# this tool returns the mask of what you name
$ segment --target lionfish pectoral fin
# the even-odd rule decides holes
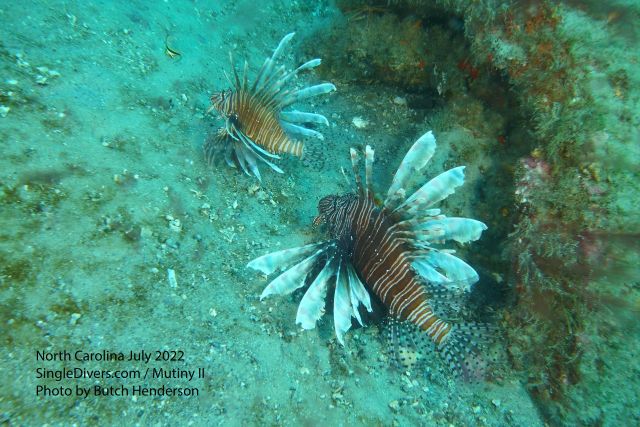
[[[325,309],[325,302],[329,281],[332,276],[335,272],[334,259],[329,257],[325,265],[309,287],[305,293],[298,307],[296,318],[296,324],[299,324],[302,328],[307,330],[315,328],[317,321],[323,316]]]
[[[257,166],[256,158],[257,159],[256,153],[249,149],[245,149],[243,154],[251,172],[258,180],[260,183],[261,181],[261,177],[258,166]]]
[[[297,90],[293,92],[285,94],[284,98],[281,98],[280,103],[281,107],[285,107],[302,100],[312,97],[331,92],[336,90],[335,84],[327,83],[324,83],[316,85]]]
[[[373,310],[371,303],[371,299],[369,293],[362,282],[359,278],[353,266],[349,263],[347,266],[347,272],[349,280],[349,284],[352,294],[352,303],[356,310],[360,304],[364,305],[368,312],[371,313]]]
[[[351,327],[351,322],[352,312],[351,301],[349,296],[348,283],[345,276],[344,266],[340,263],[337,268],[334,296],[334,305],[333,309],[335,334],[340,344],[344,346],[344,335]]]
[[[465,262],[459,258],[448,253],[436,250],[432,250],[423,258],[432,266],[440,269],[450,282],[462,285],[464,291],[469,291],[472,284],[476,283],[479,279],[477,272]]]
[[[259,271],[265,275],[269,275],[279,269],[284,269],[303,259],[305,257],[321,248],[324,249],[330,243],[324,240],[323,242],[311,244],[299,247],[291,248],[269,253],[259,257],[251,261],[247,264],[248,268]]]
[[[251,149],[262,155],[275,159],[280,159],[281,157],[276,154],[267,151],[261,147],[243,132],[237,129],[237,134],[239,139],[246,145]]]
[[[252,87],[252,92],[259,91],[262,87],[263,82],[271,76],[273,65],[280,54],[286,45],[291,39],[295,34],[294,32],[288,34],[283,37],[274,51],[271,57],[266,59],[258,74],[258,75]]]
[[[293,111],[283,111],[279,113],[279,118],[288,122],[293,123],[309,123],[329,125],[327,118],[323,115],[314,113],[303,112],[295,110]]]
[[[234,152],[236,159],[237,163],[238,163],[245,174],[251,176],[251,174],[247,168],[247,161],[245,153],[245,148],[238,142],[234,140]]]
[[[284,272],[271,282],[268,285],[263,291],[260,297],[261,300],[272,294],[288,294],[303,286],[306,278],[308,274],[316,262],[319,255],[324,252],[324,249],[320,249],[313,254]]]
[[[488,228],[483,222],[469,218],[449,217],[451,218],[429,219],[416,225],[413,229],[419,239],[424,240],[420,237],[432,234],[436,237],[432,240],[439,241],[454,240],[462,244],[469,242],[478,240],[481,236],[482,232]],[[437,231],[437,233],[430,233],[433,231]]]
[[[263,154],[273,158],[279,159],[280,157],[274,154],[268,152],[260,147],[250,139],[250,138],[240,131],[238,131],[238,136],[240,140],[244,145],[243,149],[247,152],[244,157],[247,157],[254,162],[255,168],[257,171],[257,165],[255,165],[255,159],[258,159],[267,164],[270,168],[279,173],[284,173],[283,170],[273,163],[263,157]],[[256,174],[259,180],[259,174]]]
[[[435,138],[430,130],[420,137],[409,150],[402,161],[398,169],[388,190],[384,205],[391,208],[395,206],[391,205],[397,198],[398,191],[405,189],[410,178],[425,167],[435,152],[436,144]]]
[[[371,310],[369,295],[353,270],[352,264],[347,264],[346,271],[347,269],[347,275],[349,294],[352,311],[352,316],[356,318],[360,326],[365,326],[359,311],[360,304],[365,305],[370,312]]]
[[[443,200],[455,192],[455,189],[464,183],[464,170],[465,166],[461,166],[446,171],[433,178],[425,184],[396,209],[408,208],[414,211],[425,209]]]
[[[324,141],[324,136],[320,132],[301,126],[290,123],[284,120],[280,120],[280,124],[285,131],[286,132],[291,135],[295,135],[305,137],[310,137],[319,139]]]

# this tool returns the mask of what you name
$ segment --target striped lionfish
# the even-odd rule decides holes
[[[372,294],[387,308],[392,323],[408,331],[421,343],[412,346],[429,351],[435,348],[449,366],[461,374],[477,365],[469,366],[490,331],[489,325],[454,323],[444,320],[438,310],[466,293],[479,277],[473,268],[454,255],[454,251],[438,248],[445,241],[452,240],[463,243],[477,240],[487,227],[480,221],[466,218],[446,217],[434,206],[453,193],[464,181],[464,166],[453,168],[433,178],[408,197],[405,190],[411,178],[424,168],[435,151],[436,143],[431,131],[417,140],[400,163],[383,203],[375,197],[372,179],[374,151],[369,145],[365,150],[365,185],[361,181],[357,151],[351,148],[351,159],[358,193],[330,195],[320,199],[314,225],[326,224],[330,239],[322,242],[271,253],[251,261],[247,266],[268,275],[278,270],[285,270],[263,290],[261,299],[273,294],[287,294],[311,282],[298,307],[296,321],[305,329],[312,329],[323,314],[328,287],[333,284],[333,312],[335,333],[339,342],[344,345],[344,335],[352,325],[352,316],[363,326],[360,305],[372,312]]]
[[[244,62],[244,69],[240,79],[230,53],[234,82],[225,74],[233,88],[213,94],[211,98],[212,104],[208,111],[216,110],[224,120],[225,124],[213,137],[207,139],[203,147],[207,162],[212,165],[217,154],[223,152],[227,165],[234,166],[234,160],[246,174],[253,175],[261,181],[258,163],[263,162],[279,173],[284,172],[271,161],[280,158],[277,154],[288,153],[299,157],[303,155],[304,143],[296,138],[312,137],[323,139],[323,135],[319,132],[304,126],[309,123],[329,125],[326,117],[320,114],[296,111],[283,111],[283,109],[299,101],[336,90],[335,86],[329,82],[299,89],[285,89],[286,83],[300,71],[317,67],[321,63],[321,59],[311,59],[292,71],[286,71],[285,66],[277,66],[276,63],[286,45],[295,34],[291,32],[282,39],[270,58],[266,59],[252,85],[247,81],[248,63]]]

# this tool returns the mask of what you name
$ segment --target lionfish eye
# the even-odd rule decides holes
[[[228,116],[228,118],[229,122],[235,125],[239,124],[238,123],[239,118],[237,113],[233,113]]]

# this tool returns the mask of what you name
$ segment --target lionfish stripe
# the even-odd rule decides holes
[[[307,275],[314,265],[319,255],[324,252],[325,249],[320,249],[312,255],[287,270],[276,278],[264,289],[260,297],[261,300],[270,295],[275,294],[288,294],[303,286]]]
[[[328,247],[330,243],[327,240],[322,242],[273,252],[259,257],[251,261],[247,265],[247,267],[261,272],[266,275],[270,275],[277,270],[286,268],[296,262],[307,256],[320,248]]]
[[[431,130],[419,138],[408,151],[400,165],[389,188],[384,204],[386,206],[390,206],[390,204],[397,196],[398,192],[406,187],[409,178],[424,168],[435,152],[436,143]]]
[[[334,273],[333,258],[330,258],[304,294],[297,311],[296,319],[296,323],[301,325],[302,329],[313,329],[324,312],[325,302],[329,280]]]
[[[390,309],[397,313],[402,313],[407,307],[412,305],[419,297],[424,295],[424,292],[421,286],[406,286],[405,289],[398,293],[391,305]]]
[[[339,265],[337,270],[334,297],[334,329],[339,342],[344,345],[343,335],[351,328],[351,317],[352,313],[351,304],[347,287],[347,283],[343,266]]]
[[[408,207],[410,212],[415,212],[431,206],[443,200],[455,192],[455,189],[464,183],[464,172],[465,166],[460,166],[446,171],[437,176],[425,184],[404,202],[398,209]]]

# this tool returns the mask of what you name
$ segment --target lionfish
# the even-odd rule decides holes
[[[261,299],[273,294],[288,294],[310,282],[297,310],[296,322],[306,329],[312,329],[323,314],[328,287],[333,286],[333,311],[335,335],[344,346],[344,335],[352,325],[352,317],[363,326],[360,305],[372,313],[372,296],[385,306],[393,324],[403,335],[413,337],[413,348],[428,351],[435,349],[452,369],[461,374],[477,366],[478,354],[492,332],[490,325],[474,323],[452,323],[439,314],[456,305],[451,302],[466,294],[479,277],[473,268],[454,255],[455,251],[439,248],[444,241],[453,240],[460,243],[475,241],[487,227],[484,223],[473,219],[445,216],[434,206],[453,193],[464,181],[464,165],[439,174],[407,197],[406,189],[410,179],[423,169],[435,152],[436,142],[431,131],[418,139],[406,154],[394,177],[383,202],[375,196],[372,179],[374,158],[374,150],[368,145],[365,150],[365,184],[361,179],[357,152],[352,148],[350,152],[357,192],[343,195],[330,195],[320,199],[314,225],[324,224],[328,228],[329,240],[267,254],[250,262],[247,266],[268,275],[278,270],[285,270],[263,290]]]
[[[332,83],[324,83],[299,89],[287,89],[286,84],[300,71],[314,68],[321,64],[321,59],[311,59],[290,72],[276,63],[284,48],[295,34],[291,32],[282,39],[270,58],[266,59],[253,83],[248,82],[248,64],[245,60],[242,78],[238,75],[231,52],[230,57],[234,81],[224,74],[233,88],[215,93],[211,97],[211,106],[208,111],[216,110],[224,121],[224,126],[204,143],[203,150],[208,164],[213,165],[217,154],[223,153],[226,163],[233,167],[237,163],[244,172],[261,180],[258,163],[263,162],[279,173],[284,172],[271,161],[281,158],[278,154],[288,153],[298,157],[303,155],[304,143],[297,138],[315,137],[323,140],[323,134],[304,125],[309,123],[329,125],[326,117],[320,114],[297,111],[282,111],[286,108],[299,101],[336,90]]]

